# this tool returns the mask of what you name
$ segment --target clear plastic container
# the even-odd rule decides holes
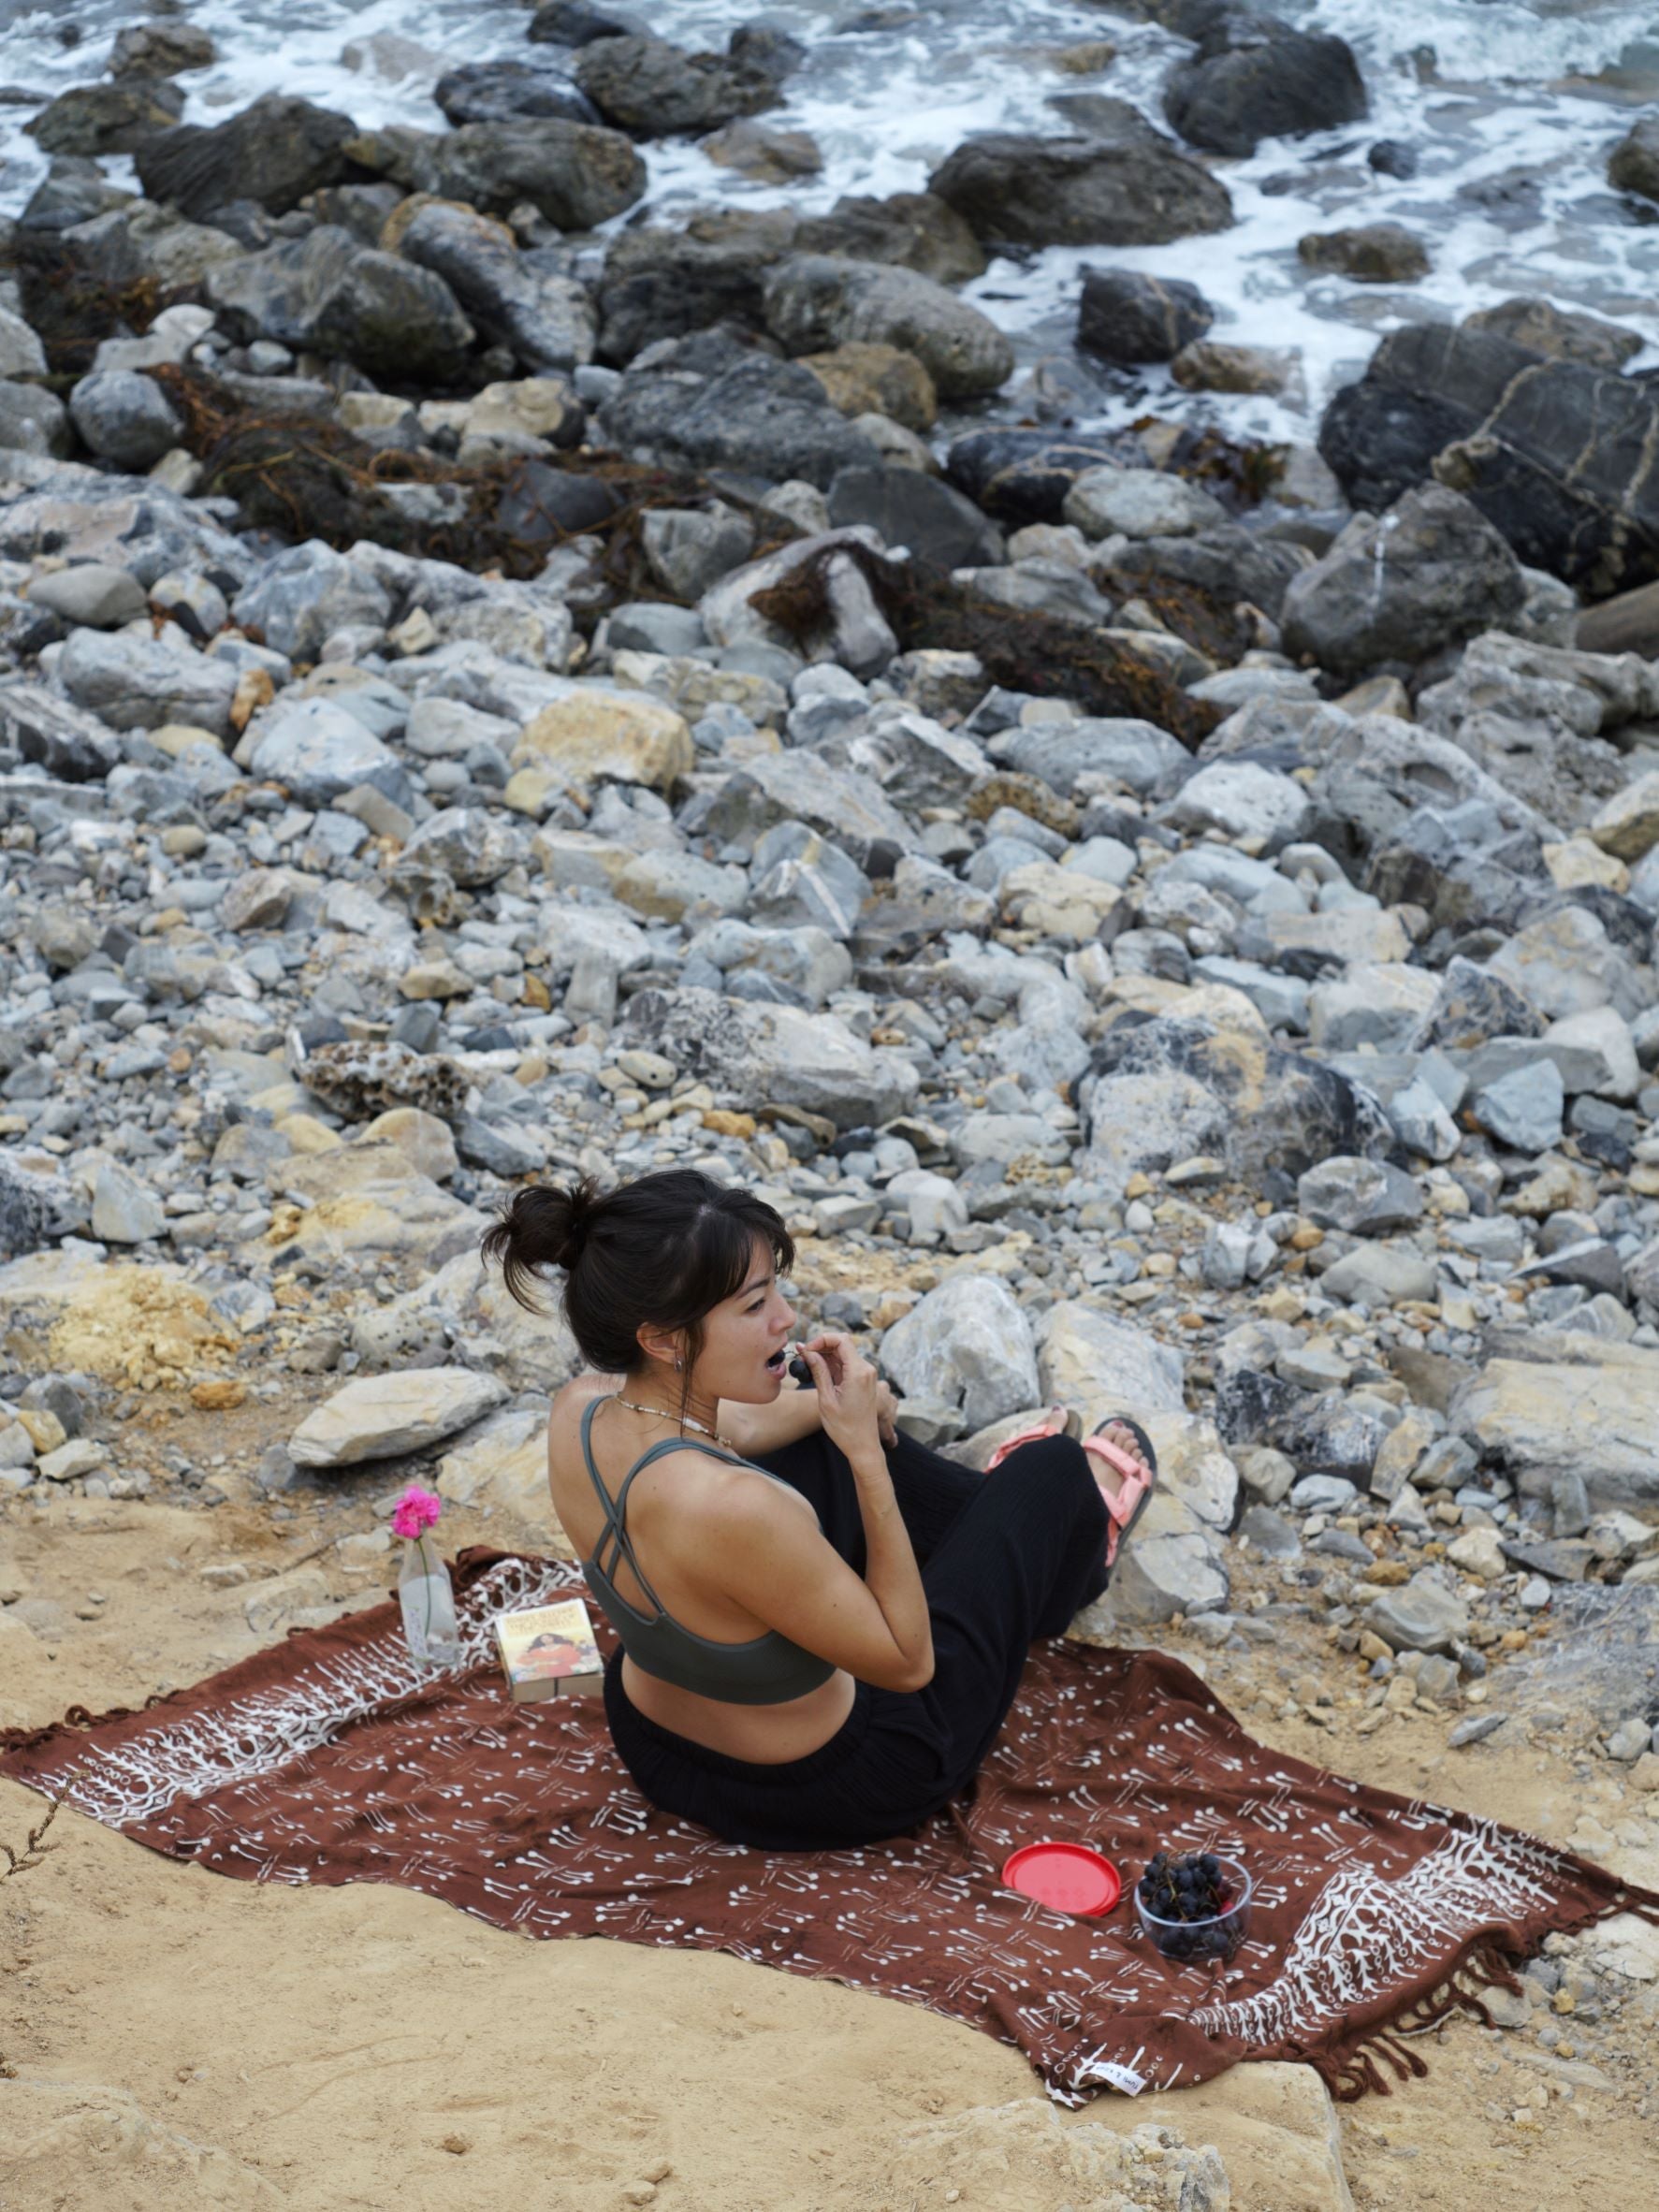
[[[1134,1895],[1141,1924],[1160,1954],[1173,1961],[1201,1965],[1230,1962],[1249,1933],[1253,1886],[1246,1870],[1237,1861],[1220,1856],[1222,1913],[1197,1920],[1168,1920],[1151,1913],[1142,1899],[1138,1881]]]
[[[424,1535],[406,1542],[399,1586],[399,1596],[405,1636],[412,1655],[420,1667],[441,1668],[456,1664],[461,1654],[452,1585],[447,1568],[432,1550],[428,1537]]]

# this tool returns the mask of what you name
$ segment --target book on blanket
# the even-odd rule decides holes
[[[499,1615],[492,1623],[511,1700],[517,1703],[550,1697],[602,1694],[604,1681],[603,1666],[586,1603],[578,1597],[550,1605]]]

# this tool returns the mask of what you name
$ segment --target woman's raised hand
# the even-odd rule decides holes
[[[880,1428],[881,1385],[874,1365],[857,1350],[851,1339],[842,1332],[825,1332],[800,1346],[800,1352],[813,1374],[823,1431],[853,1463],[882,1455]]]

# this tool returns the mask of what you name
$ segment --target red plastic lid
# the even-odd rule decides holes
[[[1113,1910],[1123,1894],[1118,1870],[1096,1850],[1080,1844],[1044,1841],[1023,1847],[1011,1855],[1003,1867],[1004,1885],[1034,1898],[1053,1910],[1082,1915],[1099,1915]]]

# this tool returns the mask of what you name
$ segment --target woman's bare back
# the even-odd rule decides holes
[[[690,1450],[664,1455],[641,1472],[628,1489],[624,1525],[643,1569],[662,1606],[683,1627],[714,1641],[739,1643],[765,1635],[769,1624],[721,1594],[711,1543],[708,1507],[721,1486],[736,1481],[764,1484],[775,1493],[776,1510],[816,1516],[805,1497],[756,1469],[724,1466],[706,1452]],[[660,1725],[730,1756],[772,1765],[804,1756],[831,1739],[852,1708],[854,1678],[842,1668],[807,1695],[774,1706],[740,1705],[706,1697],[643,1672],[624,1657],[621,1683],[634,1708]],[[612,1379],[589,1375],[566,1386],[554,1400],[548,1425],[549,1480],[554,1512],[582,1561],[591,1560],[604,1532],[604,1515],[583,1458],[579,1431],[588,1402],[614,1394]],[[629,1468],[659,1436],[622,1408],[596,1413],[589,1439],[600,1474],[613,1503]],[[655,1608],[620,1551],[611,1571],[619,1596],[648,1616]]]

